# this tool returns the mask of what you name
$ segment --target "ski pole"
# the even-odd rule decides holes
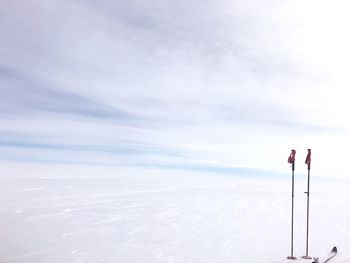
[[[292,254],[294,254],[294,250],[293,246],[294,242],[293,238],[294,236],[294,180],[295,162],[295,157],[296,151],[293,149],[288,159],[288,163],[292,164],[292,202],[291,221],[291,252],[290,256],[287,257],[287,259],[294,259],[292,260],[298,259]]]
[[[306,164],[308,165],[308,177],[307,192],[305,192],[307,195],[307,222],[306,239],[306,255],[302,257],[305,259],[310,259],[312,258],[308,255],[309,231],[309,205],[310,187],[310,177],[311,159],[311,149],[308,149],[308,153],[306,158],[305,163]]]

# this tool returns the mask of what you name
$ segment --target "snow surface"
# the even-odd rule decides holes
[[[0,176],[0,234],[1,238],[0,255],[0,262],[36,262],[65,263],[74,262],[132,262],[139,263],[176,262],[181,263],[194,262],[198,263],[213,262],[223,263],[230,262],[278,262],[290,254],[290,190],[289,177],[281,178],[264,178],[250,177],[245,179],[235,176],[213,175],[176,175],[164,173],[164,175],[124,175],[85,177],[68,175],[59,177],[29,176]],[[335,244],[340,252],[333,262],[350,262],[350,216],[350,184],[348,180],[314,178],[311,185],[310,244],[309,254],[313,256],[322,256],[328,253]],[[305,243],[305,178],[299,176],[296,186],[295,223],[295,255],[303,255]]]

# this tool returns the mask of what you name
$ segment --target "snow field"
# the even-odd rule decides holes
[[[0,177],[0,235],[2,239],[0,250],[0,262],[4,263],[51,262],[103,262],[138,263],[177,262],[181,263],[198,262],[231,262],[276,262],[290,254],[290,182],[288,177],[281,180],[251,177],[247,178],[217,175],[185,175],[172,176],[165,175],[124,175],[85,177],[72,176],[52,177]],[[339,254],[334,262],[346,262],[350,255],[346,248],[350,242],[349,231],[349,216],[350,198],[348,191],[350,184],[345,180],[320,179],[315,177],[312,181],[311,189],[310,238],[310,256],[321,256],[329,252],[333,245],[338,245]],[[298,180],[296,184],[295,207],[295,255],[303,255],[305,243],[305,226],[306,196],[303,192],[306,188],[304,180]]]

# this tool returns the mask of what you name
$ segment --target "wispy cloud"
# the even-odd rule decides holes
[[[94,100],[72,92],[66,91],[62,91],[54,87],[50,87],[52,83],[43,83],[21,75],[9,70],[7,70],[3,77],[2,85],[3,84],[1,91],[6,100],[0,102],[3,109],[2,114],[6,114],[11,115],[21,113],[45,112],[77,115],[83,117],[97,118],[133,120],[136,117],[121,110],[119,110],[115,107],[103,104]]]

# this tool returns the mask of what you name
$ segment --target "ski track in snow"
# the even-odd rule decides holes
[[[289,255],[290,207],[290,188],[289,181],[277,181],[262,179],[240,179],[236,177],[214,176],[180,176],[176,177],[158,176],[117,176],[113,177],[79,178],[72,177],[60,178],[10,178],[0,177],[0,232],[1,238],[0,263],[55,262],[137,262],[177,262],[181,263],[194,262],[216,262],[220,263],[231,262],[277,262]],[[330,183],[326,180],[315,181],[311,187],[310,240],[310,255],[323,256],[336,244],[340,253],[332,262],[349,262],[350,254],[347,250],[350,240],[348,232],[350,228],[349,217],[350,198],[347,193],[350,183],[342,181]],[[296,182],[295,255],[302,255],[304,251],[305,227],[305,182]]]

